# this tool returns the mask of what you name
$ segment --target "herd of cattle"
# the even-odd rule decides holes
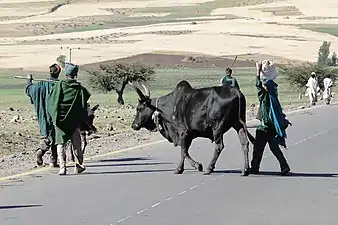
[[[213,172],[217,161],[224,147],[223,136],[230,128],[234,128],[237,132],[244,156],[244,163],[242,173],[243,177],[249,175],[249,141],[254,144],[256,139],[248,132],[246,124],[246,101],[245,97],[238,89],[228,86],[219,86],[195,89],[186,81],[181,81],[171,93],[157,98],[150,98],[150,90],[143,84],[144,93],[135,84],[131,83],[139,97],[139,102],[136,108],[136,114],[132,126],[135,131],[144,128],[150,131],[159,131],[162,136],[175,146],[181,146],[181,159],[174,173],[179,174],[183,173],[185,159],[187,159],[191,165],[199,171],[203,171],[202,164],[192,159],[189,153],[189,148],[194,138],[202,137],[210,139],[215,145],[213,156],[204,174],[209,174]],[[88,117],[81,127],[81,131],[83,150],[87,147],[86,134],[90,134],[97,131],[93,123],[95,110],[100,106],[97,105],[92,108],[88,107]]]

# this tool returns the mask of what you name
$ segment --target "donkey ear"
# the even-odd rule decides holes
[[[98,103],[97,105],[96,105],[91,109],[94,111],[96,111],[98,109],[99,105]]]

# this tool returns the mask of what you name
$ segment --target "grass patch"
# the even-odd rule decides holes
[[[324,24],[305,24],[303,25],[299,25],[298,27],[302,29],[305,29],[316,32],[329,34],[334,36],[338,37],[338,25]]]
[[[106,29],[110,28],[112,28],[105,24],[94,24],[92,25],[88,25],[84,27],[79,27],[66,29],[55,33],[64,33],[81,32],[90,31]]]

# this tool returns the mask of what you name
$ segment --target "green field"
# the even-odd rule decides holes
[[[191,69],[184,68],[180,69],[157,69],[155,80],[149,84],[152,97],[160,96],[168,93],[173,90],[180,80],[187,80],[194,88],[218,85],[218,83],[223,74],[223,70],[209,69]],[[25,84],[25,80],[16,80],[11,77],[18,75],[24,76],[28,72],[16,71],[10,71],[2,70],[0,73],[0,108],[13,107],[17,107],[22,108],[31,107],[27,98],[24,93]],[[246,96],[248,105],[253,103],[257,103],[256,91],[254,86],[255,78],[255,68],[234,68],[234,75],[237,79],[240,85],[242,91]],[[289,86],[284,78],[280,76],[277,80],[279,87],[279,94],[282,105],[297,104],[305,101],[297,99],[297,93]],[[99,104],[111,107],[117,106],[115,93],[102,94],[92,91],[93,95],[90,101],[94,104]],[[124,95],[126,104],[130,104],[135,105],[137,102],[137,97],[134,91],[128,86]],[[87,74],[83,71],[79,77],[79,81],[87,85]],[[42,78],[47,75],[43,73],[34,74],[34,76],[38,78]]]
[[[299,26],[300,28],[305,29],[316,32],[324,33],[332,35],[338,37],[338,25],[328,24],[307,24],[305,25],[301,25]]]

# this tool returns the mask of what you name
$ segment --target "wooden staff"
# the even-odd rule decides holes
[[[43,81],[52,82],[52,80],[40,79],[34,79],[36,78],[32,79],[32,80],[37,81]],[[27,79],[27,77],[20,76],[16,76],[13,78],[20,79]]]
[[[232,63],[228,68],[231,68],[234,64],[237,59],[237,57],[236,55]]]

